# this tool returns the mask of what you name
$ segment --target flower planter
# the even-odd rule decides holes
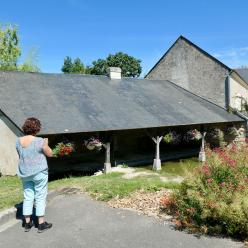
[[[102,142],[101,142],[97,139],[93,137],[92,137],[89,139],[84,141],[84,144],[87,149],[91,151],[96,150],[100,151],[101,150],[103,145]]]
[[[65,143],[61,142],[57,144],[53,150],[53,153],[54,157],[60,157],[71,156],[71,155],[75,150],[75,148],[73,144],[71,143]]]
[[[88,145],[87,143],[86,148],[91,151],[95,149],[95,145],[89,144]]]
[[[220,147],[221,145],[224,141],[224,132],[221,130],[217,128],[214,129],[209,131],[208,131],[206,135],[206,142],[210,144],[211,147]]]

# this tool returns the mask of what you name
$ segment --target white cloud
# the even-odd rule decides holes
[[[220,60],[224,63],[233,68],[242,66],[247,65],[248,65],[248,46],[245,47],[235,48],[233,48],[220,51],[219,51],[213,54],[213,56]]]

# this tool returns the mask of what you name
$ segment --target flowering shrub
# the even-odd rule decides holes
[[[213,129],[208,132],[208,134],[212,139],[217,140],[222,140],[224,135],[223,131],[218,128],[215,128]]]
[[[103,145],[101,141],[100,143],[100,140],[93,137],[92,137],[89,139],[84,141],[84,144],[88,150],[99,150],[97,151],[101,150],[101,149]]]
[[[70,155],[71,153],[75,151],[75,149],[74,144],[70,143],[66,143],[60,142],[62,143],[58,143],[52,151],[53,151],[53,156],[56,157],[61,157]]]
[[[201,133],[196,129],[191,130],[187,131],[185,135],[183,136],[183,140],[187,142],[195,141],[199,141],[202,137]]]
[[[182,184],[179,190],[161,200],[161,206],[163,210],[174,216],[175,224],[180,228],[188,227],[192,230],[201,231],[205,233],[220,233],[244,239],[248,239],[248,144],[237,146],[233,145],[227,148],[217,148],[213,150],[206,148],[207,157],[207,161],[193,172],[189,174]]]
[[[181,139],[181,135],[175,132],[176,131],[172,131],[168,133],[163,137],[164,142],[168,144],[171,144],[176,145],[180,143]]]

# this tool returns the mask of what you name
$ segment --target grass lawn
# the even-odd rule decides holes
[[[162,182],[159,177],[153,176],[143,177],[145,176],[136,177],[132,179],[122,179],[122,173],[112,173],[110,174],[97,176],[77,177],[68,178],[54,181],[49,184],[51,189],[63,187],[78,187],[82,189],[87,192],[91,193],[93,195],[99,200],[107,201],[115,197],[121,197],[126,196],[136,190],[143,189],[149,191],[153,191],[158,190],[161,188],[175,188],[179,185],[176,183]]]
[[[21,181],[18,177],[10,176],[8,177],[0,177],[0,210],[2,210],[6,208],[11,207],[18,203],[22,201],[22,185]]]
[[[99,200],[107,201],[115,197],[124,197],[137,190],[142,189],[149,191],[156,191],[162,188],[168,188],[172,189],[178,187],[178,183],[172,182],[162,182],[158,175],[140,176],[130,179],[126,179],[122,178],[122,173],[115,172],[105,175],[95,176],[73,177],[65,178],[49,182],[49,189],[57,189],[67,187],[74,187],[82,189],[84,191],[88,192]],[[22,188],[21,181],[16,177],[0,177],[0,210],[13,206],[22,200]],[[177,176],[175,175],[183,176],[189,170],[199,165],[199,163],[194,159],[183,160],[163,163],[162,171],[158,173],[162,176]],[[135,168],[136,171],[143,171],[152,172],[150,166]]]
[[[185,176],[187,173],[200,165],[200,163],[198,160],[198,158],[189,158],[185,159],[181,159],[172,161],[169,161],[162,163],[161,167],[161,171],[157,172],[158,173],[162,176]],[[142,171],[151,172],[152,166],[153,165],[148,165],[150,166],[140,167],[136,168],[137,171]]]

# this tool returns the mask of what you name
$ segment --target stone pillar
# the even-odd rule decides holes
[[[206,161],[205,146],[205,137],[206,133],[205,131],[202,135],[202,141],[201,148],[199,154],[199,161],[201,162],[205,162]]]
[[[163,137],[161,136],[162,137],[157,136],[155,140],[154,136],[152,139],[156,145],[156,149],[155,158],[153,162],[153,170],[157,170],[155,171],[161,170],[161,166],[160,153],[160,143]]]
[[[105,153],[105,158],[104,169],[104,173],[106,174],[110,172],[111,172],[111,168],[110,155],[110,142],[109,142],[105,144],[103,144],[103,145],[106,150]]]

